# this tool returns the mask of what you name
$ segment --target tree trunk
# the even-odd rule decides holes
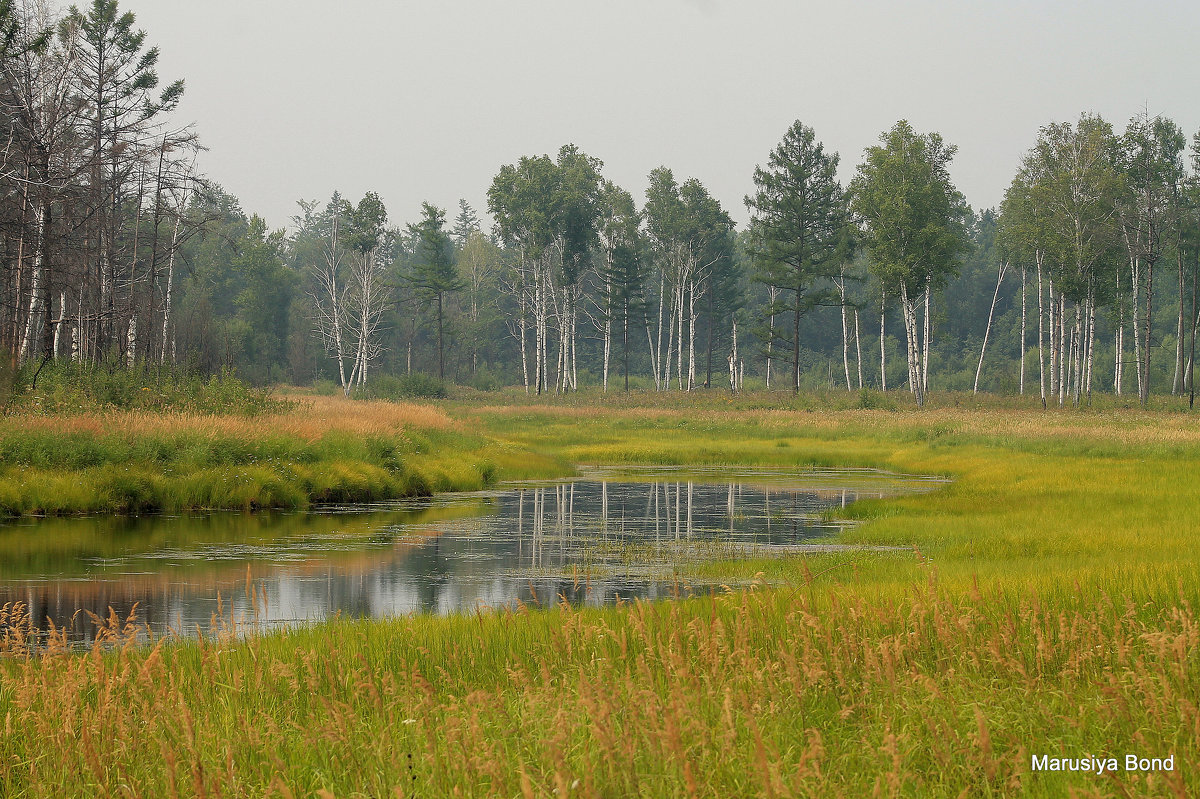
[[[695,332],[697,314],[696,310],[695,281],[689,281],[688,289],[689,327],[689,349],[687,390],[692,391],[695,386],[695,367],[696,363]]]
[[[611,332],[612,326],[611,312],[612,308],[612,300],[611,296],[612,290],[610,277],[605,276],[605,300],[606,304],[603,337],[602,389],[607,394],[612,336]]]
[[[928,390],[928,376],[929,360],[932,336],[931,309],[931,279],[927,277],[924,302],[924,338],[920,368],[921,389],[922,401]]]
[[[881,358],[880,362],[881,372],[881,390],[887,392],[886,371],[886,293],[881,290],[880,338],[880,354]]]
[[[924,389],[921,371],[921,346],[917,318],[917,309],[916,304],[908,295],[907,287],[901,282],[901,304],[906,330],[906,345],[910,392],[914,394],[919,408],[924,406]]]
[[[443,312],[443,293],[439,291],[436,296],[437,302],[438,336],[438,356],[439,380],[444,382],[444,350],[443,341],[444,335]]]
[[[1136,258],[1131,258],[1130,264],[1131,274],[1131,325],[1134,336],[1135,371],[1137,378],[1139,400],[1143,393],[1143,382],[1140,313],[1140,274],[1139,263]]]
[[[520,296],[518,328],[519,332],[521,362],[523,382],[526,395],[530,394],[530,385],[527,352],[527,312],[526,289],[522,285],[518,290]],[[411,339],[409,349],[409,372],[411,372]]]
[[[31,283],[29,308],[19,353],[20,362],[25,363],[31,361],[39,355],[37,349],[42,331],[42,326],[48,324],[49,304],[48,300],[49,292],[48,258],[49,238],[51,230],[51,214],[49,202],[44,201],[39,204],[36,221],[38,234],[31,274]]]
[[[1181,243],[1177,242],[1178,285],[1179,297],[1175,369],[1172,387],[1172,395],[1179,395],[1183,389],[1184,322],[1185,306],[1184,302],[1185,292],[1185,284],[1182,248]]]
[[[1096,312],[1095,291],[1094,287],[1090,289],[1088,331],[1086,378],[1086,387],[1087,403],[1090,407],[1096,331],[1095,316]]]
[[[1141,388],[1141,404],[1143,408],[1148,406],[1151,357],[1151,342],[1152,326],[1153,272],[1154,263],[1151,259],[1147,264],[1146,297],[1144,348],[1144,377]]]
[[[176,215],[173,228],[171,250],[168,260],[168,265],[164,298],[163,320],[161,342],[160,364],[165,364],[168,351],[169,329],[172,307],[172,294],[174,265],[178,244],[178,235],[180,216]]]
[[[666,381],[661,379],[667,367],[662,361],[662,339],[665,296],[665,269],[660,269],[660,284],[657,329],[657,342],[652,341],[652,365],[654,369],[654,374],[656,390],[663,391],[666,387]],[[649,336],[649,328],[647,330]]]
[[[1023,396],[1025,391],[1027,323],[1027,292],[1026,288],[1027,278],[1027,267],[1023,264],[1021,268],[1021,327],[1020,350],[1020,361],[1019,394]]]
[[[1042,271],[1043,254],[1039,250],[1035,255],[1036,263],[1038,291],[1038,347],[1040,394],[1043,410],[1047,408],[1047,393],[1044,346],[1043,269]]]
[[[798,394],[800,385],[800,373],[799,360],[800,338],[799,329],[801,313],[800,312],[800,302],[799,291],[797,288],[797,295],[794,308],[793,329],[794,338],[793,345],[792,386],[793,392]]]
[[[1197,261],[1193,268],[1192,280],[1191,313],[1192,323],[1191,330],[1190,351],[1188,368],[1189,400],[1189,408],[1194,407],[1195,391],[1195,356],[1197,333],[1197,329],[1200,325],[1200,317],[1197,306],[1198,292],[1197,282],[1200,275],[1200,254],[1198,254]]]
[[[854,328],[856,351],[856,363],[857,369],[858,387],[860,391],[863,389],[863,378],[862,353],[860,335],[860,327],[859,312],[856,306],[854,313]]]
[[[1002,261],[999,267],[997,281],[989,311],[989,315],[985,329],[985,335],[982,342],[980,358],[978,364],[974,383],[973,394],[977,394],[979,389],[979,383],[980,379],[991,327],[994,316],[994,311],[1002,281],[1008,267],[1007,261]]]
[[[844,275],[837,283],[839,293],[842,334],[843,364],[846,387],[849,393],[852,389],[851,378],[849,368],[849,330],[846,305]]]

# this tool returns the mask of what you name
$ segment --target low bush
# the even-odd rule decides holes
[[[411,399],[445,399],[448,395],[446,384],[431,375],[418,372],[399,376],[389,375],[380,375],[372,379],[366,388],[354,391],[355,398],[392,400]]]
[[[200,414],[239,414],[252,416],[283,411],[292,406],[289,402],[273,398],[268,389],[252,387],[228,370],[211,376],[148,363],[137,364],[131,367],[71,362],[26,365],[8,382],[10,398],[6,404],[0,389],[0,405],[10,413],[29,413],[46,415],[98,410],[176,411]]]

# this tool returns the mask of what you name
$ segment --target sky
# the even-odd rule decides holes
[[[1173,118],[1190,138],[1200,127],[1200,3],[1187,1],[927,0],[741,0],[433,0],[421,2],[370,0],[121,0],[159,51],[162,82],[184,78],[187,89],[177,117],[194,124],[205,148],[198,168],[274,227],[288,226],[300,200],[327,200],[336,189],[353,201],[373,190],[384,200],[393,226],[415,222],[426,199],[456,215],[462,197],[486,219],[486,189],[501,166],[573,143],[604,162],[603,174],[642,200],[651,169],[668,165],[680,181],[695,176],[742,225],[753,174],[795,119],[813,128],[827,149],[841,153],[840,178],[848,183],[866,148],[901,118],[921,132],[936,131],[958,148],[950,175],[973,207],[998,207],[1019,161],[1043,125],[1098,112],[1119,130],[1142,110]]]

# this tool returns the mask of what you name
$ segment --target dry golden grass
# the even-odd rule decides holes
[[[22,430],[99,435],[139,436],[191,432],[242,438],[255,438],[266,434],[290,436],[312,443],[331,430],[362,436],[390,436],[407,429],[444,430],[461,429],[461,425],[436,408],[426,405],[377,401],[365,402],[333,397],[312,396],[298,401],[295,408],[284,413],[250,417],[237,415],[219,416],[175,412],[161,413],[122,411],[90,412],[67,416],[17,416],[0,422],[0,427]]]
[[[915,585],[905,596],[881,601],[810,590],[745,592],[679,604],[636,604],[617,611],[517,612],[442,620],[416,617],[378,623],[339,623],[237,643],[232,624],[199,644],[140,647],[131,644],[136,625],[115,617],[96,621],[113,652],[10,659],[0,671],[0,708],[5,720],[0,786],[9,796],[95,795],[100,796],[621,796],[912,797],[971,796],[1189,797],[1199,787],[1193,765],[1200,748],[1200,626],[1188,599],[1147,607],[1119,597],[1046,605],[1035,596],[1019,599],[1003,592],[952,597]],[[1124,752],[1175,756],[1176,771],[1111,775],[1030,773],[1030,755],[1122,757]],[[8,651],[20,651],[25,633],[9,635]]]

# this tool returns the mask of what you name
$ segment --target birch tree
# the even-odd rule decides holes
[[[957,148],[944,142],[938,133],[919,134],[903,119],[881,137],[881,145],[868,148],[851,187],[854,211],[864,223],[864,239],[870,259],[870,265],[888,293],[898,294],[904,323],[910,389],[922,407],[927,393],[930,297],[956,270],[958,261],[969,245],[965,222],[968,211],[964,200],[949,178],[948,166]],[[920,305],[925,304],[924,343],[917,317]]]
[[[1151,118],[1144,112],[1132,119],[1120,141],[1119,166],[1124,185],[1116,209],[1119,213],[1121,234],[1129,264],[1134,300],[1135,341],[1140,337],[1140,351],[1138,359],[1139,397],[1143,408],[1148,403],[1152,344],[1154,269],[1170,239],[1174,201],[1183,178],[1182,153],[1186,144],[1185,136],[1175,123],[1161,116]],[[1138,302],[1138,294],[1144,296],[1144,310]],[[1176,375],[1182,370],[1177,360]],[[1182,268],[1180,286],[1182,296]],[[1177,359],[1182,352],[1177,348]]]
[[[1061,407],[1069,396],[1077,404],[1085,394],[1090,397],[1095,331],[1095,311],[1107,295],[1108,281],[1103,279],[1105,264],[1111,264],[1117,231],[1116,200],[1121,182],[1113,160],[1115,142],[1110,125],[1097,116],[1082,115],[1077,124],[1059,123],[1043,127],[1030,157],[1030,199],[1043,212],[1049,240],[1047,246],[1052,256],[1048,285],[1050,357],[1050,394],[1056,394]],[[1140,351],[1136,310],[1142,275],[1133,281],[1135,351]],[[1145,383],[1139,379],[1139,391]]]
[[[577,389],[578,320],[581,285],[591,266],[592,252],[598,242],[596,230],[601,163],[572,145],[563,145],[555,162],[547,156],[522,157],[516,165],[503,165],[488,191],[489,205],[500,239],[518,251],[514,271],[503,282],[519,306],[517,323],[511,326],[520,344],[526,391],[530,386],[530,370],[526,347],[528,331],[532,326],[534,347],[532,376],[534,389],[539,395],[550,388],[552,333],[557,333],[557,356],[554,361],[555,391]],[[553,319],[556,331],[549,326]]]
[[[1047,376],[1045,350],[1046,339],[1044,278],[1049,276],[1048,257],[1052,243],[1047,211],[1034,197],[1034,187],[1042,178],[1042,166],[1033,152],[1025,155],[1020,168],[1006,192],[999,219],[997,235],[1001,247],[1010,257],[1021,261],[1023,286],[1022,303],[1022,386],[1024,377],[1025,313],[1024,278],[1026,266],[1031,263],[1035,267],[1038,297],[1037,338],[1040,396],[1043,408],[1047,408]],[[1117,339],[1117,372],[1119,375],[1120,332],[1118,328]]]
[[[730,256],[733,221],[700,182],[693,178],[678,185],[671,169],[660,167],[651,172],[644,210],[647,232],[657,271],[658,282],[656,331],[652,337],[649,324],[647,330],[656,389],[669,390],[673,372],[679,390],[690,390],[696,386],[696,326],[706,281],[720,260]]]
[[[596,319],[602,335],[602,389],[607,392],[614,338],[620,353],[625,391],[629,391],[629,362],[634,326],[643,316],[645,308],[643,293],[643,243],[640,228],[641,216],[630,193],[606,180],[600,186],[598,226],[600,259],[597,275],[598,286]]]

